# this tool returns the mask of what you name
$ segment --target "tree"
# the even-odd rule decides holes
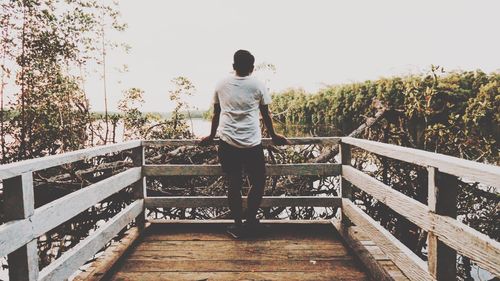
[[[124,140],[142,138],[148,119],[140,110],[144,102],[143,96],[145,92],[138,88],[130,88],[124,92],[124,97],[119,102],[118,109],[121,111],[124,124],[124,133],[123,138]]]
[[[195,88],[191,81],[185,77],[180,76],[172,79],[171,81],[174,85],[174,89],[169,91],[169,99],[175,103],[174,111],[173,109],[172,114],[173,130],[176,131],[179,129],[182,130],[186,125],[182,117],[182,109],[189,111],[189,106],[187,102],[183,98],[186,96],[191,96],[194,94]],[[177,128],[181,126],[183,128]]]
[[[2,133],[2,162],[7,162],[56,153],[85,146],[87,138],[82,129],[91,125],[89,111],[89,106],[81,86],[85,71],[81,71],[77,75],[75,70],[82,70],[89,61],[98,59],[99,50],[93,44],[103,30],[103,21],[109,24],[105,26],[115,30],[123,30],[126,26],[118,22],[119,15],[114,4],[110,5],[101,4],[95,1],[30,0],[2,2],[2,12],[0,16],[2,23],[2,34],[0,54],[2,61],[1,102],[2,104],[0,126]],[[10,83],[8,88],[16,91],[13,101],[9,105],[10,117],[7,121],[4,105],[5,88]],[[7,145],[5,141],[6,134],[15,140]],[[114,45],[107,41],[103,46]]]

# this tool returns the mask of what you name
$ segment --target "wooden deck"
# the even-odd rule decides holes
[[[141,237],[139,241],[118,263],[110,280],[306,280],[369,280],[361,264],[356,260],[331,223],[310,223],[304,222],[280,223],[267,223],[270,227],[266,234],[243,240],[235,240],[225,233],[226,223],[166,223],[152,224]]]
[[[176,197],[148,197],[146,191],[146,178],[153,176],[224,176],[219,165],[154,165],[145,163],[145,148],[150,147],[198,145],[199,140],[178,140],[134,141],[97,147],[0,166],[0,177],[3,187],[3,213],[5,221],[0,227],[0,257],[8,256],[9,280],[20,281],[78,280],[346,280],[447,281],[456,279],[457,254],[469,257],[475,264],[500,278],[500,243],[457,220],[457,187],[460,180],[474,181],[500,189],[500,167],[409,148],[348,137],[328,137],[324,138],[290,138],[292,145],[316,144],[339,147],[341,163],[270,164],[266,166],[266,175],[341,176],[341,196],[316,197],[310,196],[265,196],[261,207],[305,206],[339,208],[342,219],[329,222],[274,221],[268,235],[242,241],[233,240],[224,232],[228,221],[167,221],[147,223],[146,210],[150,208],[198,208],[227,206],[227,198],[219,196],[211,197],[186,196]],[[133,167],[39,207],[35,209],[33,183],[37,171],[101,155],[126,152]],[[88,236],[43,269],[39,268],[37,238],[112,195],[128,187],[134,188],[134,201]],[[354,146],[372,153],[422,166],[427,168],[428,194],[427,204],[413,199],[351,165],[351,151]],[[353,202],[352,186],[364,191],[428,233],[428,261],[423,261]],[[137,226],[127,230],[127,236],[107,249],[94,261],[95,255],[132,222]],[[272,141],[264,138],[263,145],[269,145]],[[82,268],[90,259],[91,263]],[[369,274],[365,274],[363,265]]]

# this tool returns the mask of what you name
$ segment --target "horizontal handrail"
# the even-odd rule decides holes
[[[446,155],[410,148],[367,140],[349,137],[342,137],[341,142],[355,146],[376,154],[426,167],[430,166],[436,168],[441,172],[461,177],[492,186],[500,189],[500,167],[476,162]]]
[[[13,251],[57,226],[63,223],[115,193],[141,179],[141,168],[135,167],[79,190],[51,202],[39,208],[35,209],[35,213],[30,218],[11,221],[0,226],[0,256],[5,256]]]
[[[349,218],[359,229],[354,230],[354,232],[362,232],[362,235],[368,238],[384,251],[384,252],[399,268],[410,280],[420,281],[435,280],[429,273],[427,265],[423,260],[414,253],[382,226],[357,206],[351,201],[351,200],[343,198],[342,201],[342,207],[341,207],[343,214]],[[341,224],[334,224],[342,235],[344,230],[350,231],[350,230],[343,228]],[[351,238],[347,235],[347,240]]]
[[[451,217],[436,214],[430,211],[427,206],[395,190],[374,178],[348,165],[342,165],[342,176],[354,185],[418,226],[424,230],[434,233],[439,239],[459,253],[468,257],[475,261],[480,266],[498,276],[500,275],[500,243],[462,223]]]
[[[175,146],[195,146],[199,145],[200,140],[194,139],[167,139],[163,140],[143,140],[142,145],[146,147],[152,147]],[[335,145],[339,143],[341,137],[302,137],[298,138],[288,138],[292,146],[293,145],[305,145],[312,144],[331,145]],[[271,138],[262,138],[262,146],[268,146],[273,145]],[[219,144],[220,139],[215,139],[211,145],[215,145]]]
[[[26,160],[3,165],[0,166],[0,179],[4,179],[14,177],[20,175],[25,172],[33,171],[37,171],[85,159],[105,154],[118,152],[129,149],[135,148],[141,146],[141,141],[136,140],[119,143],[93,147],[55,155],[46,156],[44,157]]]
[[[210,207],[228,207],[228,201],[227,196],[212,196],[208,197],[188,196],[175,196],[170,197],[145,197],[145,208],[187,208]],[[280,207],[299,206],[322,207],[339,207],[341,204],[341,198],[332,196],[285,196],[281,197],[275,196],[264,196],[261,203],[260,207]],[[243,205],[246,205],[247,197],[243,196]]]
[[[162,165],[143,165],[143,175],[146,176],[220,176],[224,174],[220,165],[194,165],[172,164],[166,164]],[[322,163],[318,164],[309,163],[305,164],[278,164],[266,165],[266,175],[269,176],[291,175],[302,176],[331,176],[340,175],[340,164]]]
[[[89,260],[125,227],[143,211],[144,204],[144,200],[140,199],[133,202],[121,211],[110,220],[100,227],[89,236],[68,251],[41,271],[40,274],[39,281],[57,280],[64,280],[73,274],[83,264]]]

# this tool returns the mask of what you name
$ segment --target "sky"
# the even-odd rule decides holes
[[[324,0],[304,1],[260,0],[249,1],[229,0],[212,1],[178,0],[158,1],[146,0],[120,0],[121,19],[129,25],[125,32],[109,34],[110,39],[127,43],[132,48],[128,54],[118,50],[109,51],[107,58],[108,70],[108,90],[110,109],[115,110],[123,91],[131,87],[137,87],[145,91],[143,111],[169,111],[174,107],[167,95],[172,88],[171,78],[184,76],[190,79],[196,87],[195,95],[187,100],[194,109],[207,110],[209,106],[216,82],[232,73],[232,54],[239,49],[248,49],[256,58],[256,64],[270,63],[276,66],[276,72],[264,71],[253,74],[268,82],[268,86],[273,93],[293,87],[300,87],[309,92],[314,92],[326,85],[339,84],[428,71],[432,64],[442,66],[447,70],[473,70],[480,69],[487,72],[500,71],[500,1],[494,0],[421,0],[417,1],[397,0],[348,0],[342,1]],[[86,86],[92,109],[96,111],[104,109],[102,83],[94,72],[87,81]],[[117,69],[127,64],[128,72],[120,73]]]

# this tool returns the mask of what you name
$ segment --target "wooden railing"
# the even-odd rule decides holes
[[[139,228],[143,228],[145,224],[145,207],[184,207],[227,206],[227,199],[223,197],[146,197],[146,176],[188,175],[210,175],[219,176],[224,174],[218,165],[145,165],[144,152],[145,147],[197,145],[198,141],[192,140],[139,141],[139,140],[87,149],[4,165],[0,166],[0,177],[3,181],[4,210],[5,223],[0,226],[0,257],[8,256],[9,272],[9,279],[14,281],[51,280],[64,280],[69,277],[91,258],[125,227],[134,220]],[[35,209],[34,205],[33,172],[106,154],[119,152],[132,149],[134,167],[67,195]],[[115,193],[134,184],[134,201],[90,235],[39,272],[37,238]],[[340,175],[340,164],[291,164],[289,165],[267,165],[267,175]],[[261,206],[341,206],[341,197],[324,197],[298,196],[296,197],[265,197]],[[338,144],[340,138],[314,138],[304,139],[291,139],[292,144],[316,144],[333,145]],[[263,139],[264,146],[271,145],[270,139]]]
[[[93,148],[0,166],[0,177],[3,181],[4,197],[4,213],[7,222],[0,226],[0,256],[8,255],[10,280],[64,280],[70,276],[134,219],[139,229],[145,226],[145,208],[187,207],[216,207],[227,206],[227,197],[146,197],[146,177],[171,175],[216,176],[224,175],[218,165],[146,165],[144,157],[144,148],[151,147],[197,145],[197,140],[163,140],[159,141],[134,141]],[[470,258],[494,274],[500,275],[500,248],[499,243],[455,220],[456,188],[452,185],[457,179],[451,175],[463,177],[498,187],[500,182],[500,168],[427,152],[358,139],[333,137],[329,138],[291,138],[292,145],[306,144],[337,145],[340,141],[341,164],[296,164],[266,165],[266,174],[270,176],[281,175],[298,175],[333,176],[342,175],[342,197],[316,197],[310,196],[264,197],[261,207],[282,206],[305,206],[342,207],[344,223],[363,225],[372,230],[384,233],[384,247],[395,247],[404,252],[405,256],[395,256],[396,262],[405,267],[416,280],[447,280],[454,272],[456,251]],[[35,209],[33,191],[33,172],[95,156],[132,149],[134,167]],[[134,185],[134,201],[90,235],[45,268],[39,272],[38,265],[37,238],[115,193],[130,185]],[[427,206],[396,191],[375,179],[352,167],[350,161],[351,146],[357,146],[370,152],[429,167],[429,202]],[[368,193],[429,233],[429,267],[349,200],[351,196],[351,184]],[[420,271],[408,266],[408,261],[418,265]],[[263,146],[271,145],[270,139],[263,139]],[[388,238],[391,245],[385,243]]]
[[[409,260],[398,256],[392,257],[400,268],[405,268],[407,274],[413,276],[415,280],[456,280],[456,257],[458,253],[469,258],[496,276],[500,276],[500,243],[456,220],[458,177],[500,188],[500,167],[483,164],[440,154],[360,139],[345,137],[341,140],[340,146],[342,159],[342,194],[344,198],[342,202],[342,210],[348,224],[350,219],[357,225],[366,225],[370,228],[380,230],[388,236],[391,235],[360,210],[350,199],[352,191],[351,184],[372,196],[428,233],[428,266],[401,244],[391,237],[391,241],[406,253],[413,263],[419,266],[423,270],[416,270],[408,264]],[[423,204],[397,191],[351,166],[351,146],[359,147],[369,152],[426,167],[428,171],[428,205]],[[395,251],[387,250],[389,256]]]
[[[340,175],[341,169],[341,165],[328,163],[314,164],[306,163],[308,164],[280,164],[266,165],[266,176],[290,175],[303,176],[335,176]],[[147,177],[152,176],[220,176],[224,174],[220,165],[151,165],[145,164],[143,167],[143,175]],[[188,207],[192,208],[199,207],[216,207],[227,206],[227,198],[223,196],[200,197],[192,196],[177,197],[169,196],[167,197],[145,197],[145,204],[146,208],[171,207]],[[329,207],[340,207],[341,203],[341,197],[294,196],[282,197],[265,196],[262,201],[261,207],[270,207],[301,206]],[[291,145],[296,145],[319,144],[327,146],[338,145],[340,138],[336,137],[318,137],[316,138],[290,138]],[[149,147],[180,146],[199,144],[197,140],[158,140],[156,141],[143,141],[143,147]],[[270,139],[263,139],[262,146],[269,146],[273,144]],[[247,198],[243,197],[244,205]]]
[[[33,172],[101,155],[132,149],[134,154],[142,153],[141,141],[131,141],[123,143],[97,147],[0,166],[0,177],[3,181],[3,188],[4,212],[6,223],[0,226],[0,257],[8,256],[9,272],[9,279],[14,281],[49,280],[64,280],[72,274],[110,241],[121,230],[143,212],[144,206],[144,200],[140,199],[133,202],[87,237],[52,263],[39,272],[37,242],[37,238],[59,225],[67,221],[113,194],[141,180],[141,164],[134,167],[46,204],[35,209],[34,205]]]

